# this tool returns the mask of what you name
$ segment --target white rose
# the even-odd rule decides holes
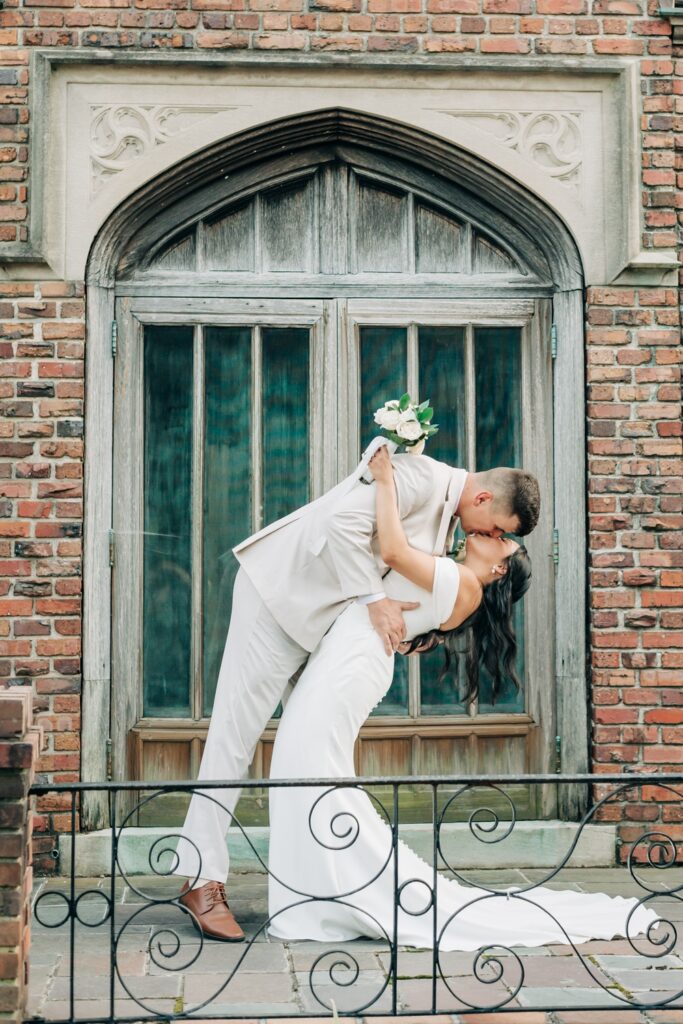
[[[374,420],[381,428],[394,431],[398,423],[400,414],[397,407],[397,403],[395,401],[389,402],[375,412]]]
[[[392,431],[396,429],[400,419],[400,412],[396,409],[385,409],[383,415],[382,423],[381,424],[383,428]]]
[[[397,434],[405,440],[415,441],[422,435],[423,431],[422,426],[416,418],[401,420],[397,427]]]

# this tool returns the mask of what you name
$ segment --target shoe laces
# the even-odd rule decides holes
[[[224,887],[224,883],[218,881],[209,886],[207,886],[206,895],[209,901],[211,908],[217,903],[224,902],[227,906],[227,901]]]

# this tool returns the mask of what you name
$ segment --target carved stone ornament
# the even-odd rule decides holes
[[[515,150],[556,181],[567,188],[579,189],[583,152],[580,112],[559,112],[541,111],[525,112],[503,111],[462,111],[444,110],[442,112],[462,121],[495,138],[498,142]]]
[[[91,175],[90,185],[92,194],[96,194],[111,178],[170,139],[186,131],[215,114],[236,108],[185,105],[127,104],[91,105],[90,134]]]

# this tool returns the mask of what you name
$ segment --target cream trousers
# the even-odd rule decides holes
[[[242,780],[246,775],[259,738],[281,699],[285,700],[292,687],[287,683],[309,654],[282,630],[266,607],[244,570],[240,568],[235,579],[231,619],[220,668],[211,718],[197,780]],[[240,796],[239,786],[194,791],[177,845],[178,861],[172,872],[198,879],[197,885],[209,880],[225,881],[230,867],[225,835],[232,820],[231,816]]]

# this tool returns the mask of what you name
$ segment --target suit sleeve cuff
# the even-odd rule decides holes
[[[366,605],[377,601],[385,598],[386,594],[382,591],[373,594],[360,596],[357,598],[357,602]]]

